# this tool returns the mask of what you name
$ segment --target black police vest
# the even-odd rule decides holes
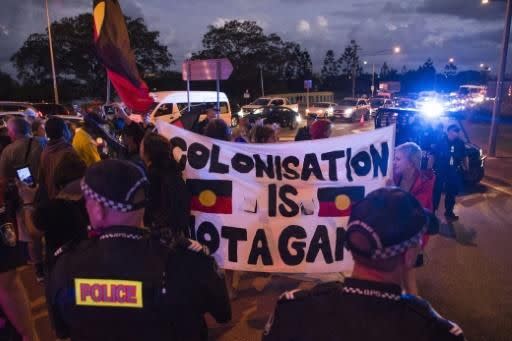
[[[282,295],[275,312],[269,320],[264,332],[263,340],[292,340],[296,341],[307,340],[349,340],[391,340],[395,341],[404,340],[424,341],[453,340],[465,340],[459,327],[435,313],[426,302],[416,297],[403,295],[399,286],[353,279],[346,279],[344,284],[337,282],[321,284],[308,291],[289,292]]]
[[[138,228],[120,226],[104,229],[102,234],[68,249],[64,248],[56,252],[62,252],[53,271],[49,285],[50,301],[56,322],[57,334],[67,334],[74,340],[140,340],[144,339],[159,340],[173,339],[172,315],[167,304],[167,293],[168,280],[166,272],[167,259],[172,251],[157,241],[151,239],[146,231]]]

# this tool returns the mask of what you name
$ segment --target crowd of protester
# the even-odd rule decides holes
[[[119,140],[101,133],[99,127],[108,123],[97,113],[89,113],[80,127],[72,127],[61,118],[53,117],[45,121],[11,118],[0,131],[0,214],[2,234],[0,278],[0,312],[6,334],[11,327],[25,340],[38,340],[30,311],[30,306],[16,269],[28,263],[33,264],[38,281],[44,283],[52,323],[58,337],[80,340],[132,340],[141,339],[204,340],[208,337],[204,314],[208,312],[220,323],[231,320],[229,297],[234,298],[239,274],[220,271],[206,249],[189,238],[190,195],[177,163],[170,154],[170,142],[145,124],[133,122],[119,107],[116,115]],[[373,242],[364,239],[359,225],[348,232],[355,231],[349,242],[356,264],[355,277],[375,282],[369,273],[382,273],[384,278],[398,285],[398,291],[418,295],[415,271],[423,264],[423,255],[428,236],[436,233],[438,228],[434,214],[423,213],[423,209],[434,212],[439,204],[441,191],[446,190],[446,219],[457,220],[453,210],[458,189],[458,173],[466,162],[457,137],[458,128],[450,126],[446,135],[436,142],[426,167],[421,166],[425,154],[417,144],[409,142],[396,147],[392,175],[387,184],[394,189],[374,195],[365,204],[370,206],[383,198],[411,206],[410,211],[384,212],[379,216],[365,215],[371,208],[356,210],[350,220],[374,226],[376,238],[381,238],[386,246],[403,245],[402,252],[384,260],[366,257]],[[144,307],[142,316],[135,312],[94,309],[86,312],[77,308],[70,290],[78,290],[76,278],[123,279],[138,278],[143,284]],[[253,123],[242,117],[234,130],[218,117],[214,109],[207,109],[204,119],[194,125],[192,131],[216,139],[241,143],[279,143],[280,127],[261,120]],[[310,309],[301,302],[297,307],[278,304],[275,322],[266,328],[265,337],[273,340],[310,339],[306,323],[291,333],[294,309]],[[298,130],[295,141],[328,139],[333,129],[330,121],[309,116],[306,125]],[[434,335],[461,335],[454,325],[423,310],[421,316],[435,327]],[[386,225],[373,220],[386,216],[405,230],[391,237]],[[33,183],[19,181],[16,171],[22,167],[29,167]],[[312,307],[320,302],[313,292],[304,297],[313,299]],[[421,310],[422,302],[412,301],[411,305]],[[320,294],[337,292],[334,286]],[[417,328],[425,328],[426,323],[416,321]],[[294,300],[293,295],[285,295],[284,300]],[[320,334],[335,330],[328,326]],[[414,233],[405,231],[408,227],[416,229]],[[386,317],[371,316],[384,321]]]

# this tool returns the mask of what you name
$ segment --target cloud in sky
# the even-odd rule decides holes
[[[202,37],[206,33],[208,25],[221,25],[228,20],[254,20],[268,33],[278,33],[284,40],[298,42],[311,53],[315,71],[319,71],[326,51],[332,48],[338,57],[351,39],[356,39],[372,63],[387,62],[399,70],[404,65],[410,68],[415,68],[431,56],[438,68],[442,68],[449,55],[456,58],[459,69],[469,68],[482,62],[495,66],[499,55],[499,44],[503,22],[504,3],[481,6],[479,0],[429,0],[417,1],[395,0],[324,0],[313,1],[299,0],[218,0],[214,2],[207,0],[186,1],[182,0],[123,0],[121,4],[125,14],[132,17],[144,17],[149,29],[160,31],[160,39],[175,57],[177,69],[188,53],[200,50]],[[46,24],[45,19],[44,2],[37,0],[3,0],[0,16],[0,68],[13,72],[9,59],[31,33],[43,32]],[[91,1],[77,0],[51,0],[50,11],[53,20],[92,11]],[[392,49],[396,45],[400,45],[403,51],[402,55],[372,56],[372,52]]]
[[[328,26],[328,19],[324,16],[317,16],[316,20],[317,24],[320,28],[327,28]]]
[[[297,30],[297,32],[304,34],[309,34],[311,31],[311,27],[310,23],[306,20],[305,19],[301,19],[297,24],[296,28]]]

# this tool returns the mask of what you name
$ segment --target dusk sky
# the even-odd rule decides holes
[[[254,20],[268,33],[276,33],[286,40],[298,42],[311,53],[315,71],[320,71],[326,50],[333,49],[338,57],[351,39],[355,39],[363,49],[363,59],[379,64],[385,61],[400,70],[404,64],[409,68],[415,68],[429,57],[433,59],[437,70],[442,69],[450,57],[454,58],[459,69],[478,69],[480,63],[489,64],[495,73],[498,59],[504,20],[505,3],[499,1],[482,7],[479,0],[316,0],[188,0],[120,0],[125,15],[136,17],[143,17],[150,29],[161,31],[160,41],[168,46],[176,61],[173,69],[178,69],[187,54],[201,49],[201,40],[209,25],[220,25],[228,19]],[[9,58],[23,43],[30,33],[41,32],[46,28],[44,0],[1,0],[2,6],[0,13],[0,69],[13,73]],[[52,20],[92,11],[92,1],[82,0],[49,0]],[[372,56],[377,52],[390,49],[397,44],[402,48],[402,55]]]

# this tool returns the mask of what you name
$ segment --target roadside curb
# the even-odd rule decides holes
[[[512,183],[511,183],[500,178],[495,177],[486,175],[483,180],[486,180],[500,186],[506,187],[510,187],[511,190],[512,188]]]

